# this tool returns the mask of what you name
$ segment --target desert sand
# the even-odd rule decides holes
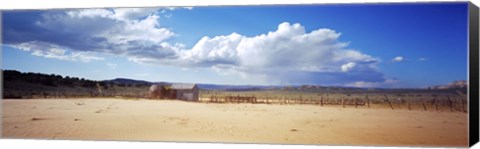
[[[204,142],[247,143],[304,144],[341,145],[406,146],[445,146],[466,147],[468,142],[468,122],[466,113],[458,112],[449,112],[395,110],[380,108],[369,109],[365,107],[360,108],[335,106],[301,105],[234,104],[197,103],[171,100],[131,100],[108,98],[110,99],[41,99],[19,100],[2,100],[2,138],[54,139],[95,140],[161,141]]]

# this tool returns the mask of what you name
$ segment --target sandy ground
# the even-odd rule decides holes
[[[410,111],[406,110],[374,109],[347,107],[321,107],[317,105],[277,105],[255,104],[215,104],[197,103],[168,100],[140,100],[106,99],[40,99],[36,100],[2,100],[2,137],[7,138],[106,140],[158,141],[250,143],[303,144],[351,145],[398,146],[447,146],[466,147],[468,142],[467,114],[459,112]]]

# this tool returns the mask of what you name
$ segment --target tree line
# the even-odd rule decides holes
[[[14,70],[4,70],[3,73],[3,80],[6,82],[12,82],[21,81],[35,84],[39,84],[47,86],[57,87],[61,86],[76,87],[96,87],[97,82],[101,85],[105,85],[105,82],[99,81],[95,81],[82,78],[66,76],[64,77],[60,75],[52,74],[35,73],[29,72],[23,73],[25,72],[21,72]]]

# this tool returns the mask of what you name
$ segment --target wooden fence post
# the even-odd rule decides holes
[[[456,92],[461,95],[462,99],[461,97],[461,103],[462,111],[466,113],[467,112],[465,108],[465,101],[467,98],[467,96],[461,92],[457,90]]]
[[[425,111],[427,111],[427,106],[426,108],[425,102],[422,96],[421,101],[422,105]]]
[[[460,111],[461,111],[459,106],[457,106],[458,102],[457,98],[454,98],[454,109]]]
[[[323,96],[320,96],[321,100],[321,106],[323,106]]]
[[[370,99],[368,97],[368,93],[366,96],[367,101],[367,105],[369,109],[370,107]]]
[[[425,111],[429,111],[428,110],[424,102],[422,102],[422,105]]]
[[[392,110],[393,108],[394,110],[392,103],[384,93],[384,96],[389,104]]]
[[[411,99],[409,99],[411,98],[407,99],[408,109],[411,110]]]
[[[453,102],[447,94],[447,96],[448,104],[450,108],[451,112],[455,111],[454,110],[453,106]]]

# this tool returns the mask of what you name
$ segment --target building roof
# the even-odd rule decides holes
[[[197,85],[195,84],[190,84],[176,83],[177,84],[172,84],[170,88],[173,89],[192,89]]]

